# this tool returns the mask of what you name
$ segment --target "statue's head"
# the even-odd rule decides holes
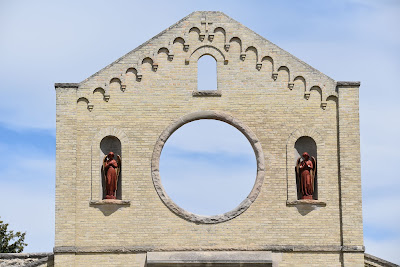
[[[309,154],[306,152],[305,151],[302,155],[302,157],[306,160],[310,159],[309,158]]]
[[[111,159],[115,158],[114,157],[114,153],[113,152],[109,152],[108,154],[108,158]]]

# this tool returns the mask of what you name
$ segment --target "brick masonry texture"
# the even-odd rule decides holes
[[[362,221],[358,100],[359,82],[337,82],[301,61],[222,13],[218,12],[194,12],[166,30],[79,84],[56,84],[57,112],[56,223],[55,266],[127,266],[144,266],[146,251],[273,251],[275,266],[364,266]],[[221,112],[242,123],[256,136],[263,155],[264,174],[258,195],[242,214],[223,222],[207,224],[187,220],[167,207],[158,194],[152,179],[152,157],[157,141],[165,130],[181,118],[194,112]],[[309,136],[316,142],[318,153],[318,203],[297,203],[294,167],[294,143],[300,136]],[[109,134],[121,140],[122,171],[121,188],[123,204],[91,205],[101,200],[101,158],[100,141]],[[206,53],[217,60],[217,91],[209,93],[197,92],[197,59]]]

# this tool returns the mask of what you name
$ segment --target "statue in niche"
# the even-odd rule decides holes
[[[103,160],[103,174],[105,181],[105,188],[106,194],[105,199],[116,199],[116,195],[118,180],[120,172],[121,166],[121,158],[118,154],[117,156],[117,160],[114,159],[114,153],[109,151],[108,155],[105,156]]]
[[[304,152],[300,158],[298,158],[296,166],[296,173],[297,183],[299,187],[299,191],[301,194],[301,199],[313,199],[314,189],[314,181],[317,169],[317,163],[315,157],[310,157],[308,153]]]

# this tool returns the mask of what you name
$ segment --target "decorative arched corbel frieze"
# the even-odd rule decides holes
[[[119,88],[121,91],[125,91],[126,87],[127,86],[123,84],[123,79],[125,82],[125,75],[120,74],[119,76],[111,76],[111,78],[109,80],[109,84],[106,89],[106,94],[104,95],[106,102],[108,102],[110,97],[110,88],[113,83],[117,83],[119,86]]]
[[[158,65],[159,67],[158,60],[158,51],[154,51],[156,52],[153,52],[151,56],[148,57],[151,58],[153,62],[152,67],[152,69],[155,73],[158,69]]]
[[[302,85],[303,92],[307,91],[306,90],[306,85],[307,87],[306,79],[301,75],[297,75],[299,76],[292,75],[293,78],[294,76],[292,83],[293,85],[291,89],[289,86],[290,91],[291,90],[293,89],[296,82],[297,81],[301,81]]]
[[[157,52],[157,61],[161,53],[165,53],[167,56],[167,60],[172,61],[173,59],[173,55],[174,57],[172,50],[170,50],[170,45],[167,46],[169,47],[162,46],[164,47],[159,48]]]
[[[251,44],[253,45],[250,45],[246,48],[245,53],[248,54],[246,53],[250,50],[254,50],[254,51],[256,55],[256,68],[259,72],[261,70],[262,64],[262,60],[261,62],[262,57],[260,57],[261,51],[262,51],[260,47],[256,44]]]
[[[325,101],[333,101],[337,102],[338,100],[338,96],[337,92],[332,92],[334,93],[331,93],[327,96]]]
[[[306,90],[305,95],[306,100],[308,100],[311,94],[311,91],[315,91],[319,93],[320,95],[320,99],[322,102],[322,89],[325,87],[322,84],[318,83],[313,83],[308,85]]]
[[[268,64],[269,65],[271,66],[270,73],[271,77],[270,75],[271,78],[274,70],[274,62],[273,58],[268,55],[265,55],[259,58],[261,58],[261,64],[264,65],[264,70]]]
[[[226,37],[226,32],[224,28],[220,26],[218,26],[213,29],[214,36],[217,32],[221,32],[223,34],[224,38],[223,43],[224,41],[224,48],[227,52],[229,49],[229,47],[227,51],[225,46],[227,42],[225,41],[227,40]]]
[[[147,62],[150,63],[152,71],[156,72],[158,68],[158,64],[155,62],[154,58],[154,54],[152,54],[152,55],[144,57],[141,62],[142,67],[143,65],[143,64]]]
[[[140,82],[142,79],[142,60],[144,59],[138,59],[136,66],[137,74],[137,78]]]
[[[186,64],[189,64],[192,60],[197,62],[199,58],[203,55],[210,55],[214,57],[217,62],[221,62],[225,65],[228,64],[228,60],[224,54],[221,50],[213,46],[209,45],[204,45],[195,49],[191,54],[186,60]]]
[[[224,48],[226,52],[228,52],[230,48],[230,44],[233,38],[235,38],[234,33],[229,30],[226,30],[226,34]],[[237,38],[240,40],[240,38],[236,37]]]
[[[215,33],[219,30],[217,29],[222,29],[222,31],[224,34],[224,39],[225,37],[224,44],[226,40],[226,35],[224,27],[216,23],[210,22],[212,23],[208,25],[208,41],[211,42],[214,40]]]
[[[174,57],[173,46],[173,42],[170,41],[168,44],[168,60],[171,61],[172,61]]]
[[[321,103],[320,105],[323,110],[325,110],[327,106],[327,102],[326,99],[328,98],[328,94],[325,86],[325,84],[323,88],[321,88],[322,92],[321,99]]]
[[[295,144],[298,139],[302,137],[308,137],[312,138],[315,142],[317,147],[317,151],[318,177],[318,201],[308,201],[307,204],[319,206],[326,206],[325,198],[327,190],[327,182],[326,172],[327,168],[325,142],[323,135],[316,129],[311,127],[303,127],[295,130],[289,135],[286,144],[286,165],[287,187],[287,205],[290,206],[294,205],[298,202],[295,166],[297,158],[295,158]]]
[[[239,44],[240,50],[239,50],[240,52],[240,56],[242,53],[243,46],[242,42],[241,38],[240,38],[236,36],[233,37],[229,39],[229,44],[233,42],[237,42]]]
[[[253,52],[255,55],[256,59],[255,61],[256,69],[259,70],[261,69],[261,65],[259,61],[259,51],[260,51],[256,46],[252,45],[251,45],[247,47],[244,51],[246,55],[246,57],[249,53],[249,51]]]
[[[184,32],[182,35],[182,37],[177,37],[180,38],[183,40],[183,50],[186,52],[188,52],[190,48],[189,39],[189,35],[188,37],[189,32],[187,31],[188,32]],[[176,37],[175,40],[177,39]]]
[[[135,75],[136,81],[140,82],[142,77],[142,75],[139,75],[139,73],[137,69],[137,66],[133,67],[129,67],[126,71],[125,74],[125,78],[126,80],[126,75],[129,73],[133,73]]]
[[[102,87],[98,87],[93,90],[93,94],[98,93],[100,93],[102,96],[104,101],[108,102],[109,98],[109,95],[107,95],[105,89],[102,88]]]
[[[338,103],[338,96],[336,92],[330,94],[326,97],[325,102],[327,106],[328,102],[328,101],[332,101],[335,102],[336,106]]]
[[[241,47],[240,58],[243,62],[246,58],[246,56],[247,54],[245,50],[245,47],[248,47],[242,39],[241,40],[242,44]]]
[[[82,102],[86,103],[87,107],[88,110],[91,111],[92,111],[94,106],[92,106],[94,105],[90,103],[87,97],[81,96],[79,98],[78,96],[77,103],[77,104],[81,102]]]
[[[201,31],[197,26],[193,26],[189,29],[188,34],[189,35],[193,33],[197,34],[197,38],[195,38],[201,42],[203,42],[205,37],[205,35],[201,33]],[[192,39],[189,39],[189,41],[192,41]]]
[[[290,67],[289,69],[288,64],[283,64],[285,65],[278,65],[279,67],[277,68],[277,72],[279,76],[279,72],[283,71],[287,72],[288,78],[286,82],[289,84],[290,82],[291,75],[290,74]],[[289,87],[289,85],[287,86]]]

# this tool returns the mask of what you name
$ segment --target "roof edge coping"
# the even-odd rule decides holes
[[[361,83],[360,81],[337,81],[337,86],[357,86],[359,87]]]
[[[55,85],[54,85],[56,89],[59,88],[78,88],[80,84],[78,83],[55,83]]]

